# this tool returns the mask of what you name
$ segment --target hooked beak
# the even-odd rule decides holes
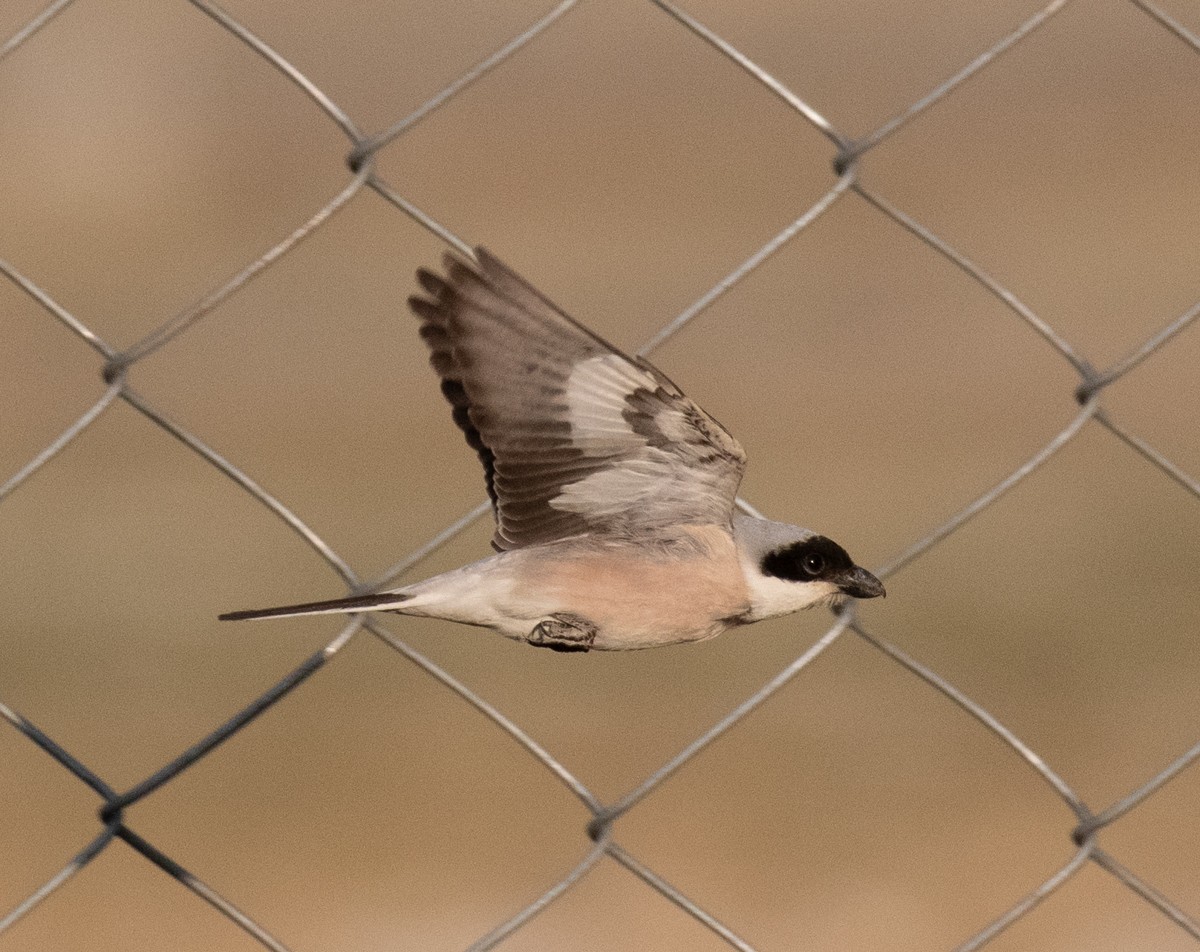
[[[859,566],[855,566],[836,581],[841,592],[852,597],[863,599],[887,595],[883,583],[871,573]]]

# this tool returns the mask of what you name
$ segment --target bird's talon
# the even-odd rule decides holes
[[[552,615],[535,625],[528,638],[528,642],[532,645],[562,652],[584,652],[590,649],[596,638],[597,626],[586,618],[566,612],[560,612]]]

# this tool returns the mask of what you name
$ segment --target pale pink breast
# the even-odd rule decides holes
[[[545,565],[544,594],[600,626],[597,647],[628,647],[694,640],[714,636],[725,627],[725,620],[743,613],[748,607],[748,595],[732,541],[726,532],[704,528],[693,533],[705,542],[706,554],[683,557],[660,556],[631,547],[612,547]]]

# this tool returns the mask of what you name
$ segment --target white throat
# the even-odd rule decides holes
[[[761,567],[762,560],[769,553],[789,544],[814,537],[814,532],[788,524],[750,517],[738,512],[734,516],[733,525],[739,560],[750,597],[750,620],[755,621],[787,614],[827,602],[841,593],[833,582],[823,581],[798,582],[764,574]]]

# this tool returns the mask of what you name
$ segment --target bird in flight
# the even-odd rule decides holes
[[[624,354],[572,319],[482,247],[473,265],[447,254],[444,277],[422,268],[416,275],[426,295],[408,299],[455,422],[481,460],[496,520],[493,556],[391,591],[220,615],[225,620],[376,611],[439,618],[495,630],[506,637],[561,651],[636,649],[709,639],[730,628],[845,599],[884,596],[884,585],[832,540],[804,528],[749,516],[735,509],[736,493],[747,461],[742,446],[650,362]]]

